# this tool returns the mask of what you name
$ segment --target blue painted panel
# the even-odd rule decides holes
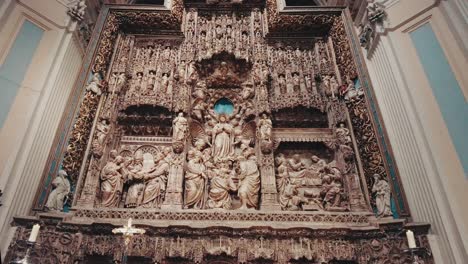
[[[425,24],[410,34],[415,47],[440,109],[465,172],[468,176],[468,104],[443,51],[429,23]]]
[[[234,109],[234,107],[232,103],[229,99],[225,98],[222,98],[216,102],[214,106],[214,109],[215,113],[220,114],[225,114],[230,115],[233,113]]]
[[[0,98],[0,126],[1,128],[8,115],[9,110],[14,100],[24,78],[33,56],[45,31],[29,21],[25,21],[17,35],[17,36],[2,65],[0,65],[0,89],[1,93]]]

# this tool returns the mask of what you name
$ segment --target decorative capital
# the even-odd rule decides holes
[[[72,0],[69,5],[68,7],[68,11],[67,12],[72,19],[78,22],[82,21],[84,17],[87,5],[86,6],[85,0]]]

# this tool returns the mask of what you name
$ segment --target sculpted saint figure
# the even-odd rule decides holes
[[[138,71],[136,79],[134,81],[132,86],[130,90],[132,94],[133,93],[137,93],[140,92],[143,82],[143,73]]]
[[[340,125],[336,130],[336,134],[339,140],[340,139],[343,143],[344,144],[351,143],[351,138],[349,129],[345,127],[344,123],[340,123]]]
[[[145,93],[148,93],[153,90],[155,85],[156,79],[155,71],[150,70],[149,73],[146,83],[146,87],[144,87],[144,91],[141,92]]]
[[[228,159],[232,156],[233,152],[234,138],[234,129],[233,125],[229,123],[226,115],[219,115],[219,121],[214,127],[212,132],[213,136],[212,142],[213,150],[213,154],[215,161],[219,160],[223,161]]]
[[[255,92],[253,86],[254,85],[250,82],[246,82],[242,84],[242,90],[243,88],[241,95],[242,95],[242,99],[247,100],[253,97]]]
[[[54,188],[51,193],[50,193],[46,204],[46,208],[49,210],[56,211],[61,211],[63,210],[64,202],[65,199],[70,192],[70,183],[68,179],[65,177],[67,177],[67,173],[63,170],[59,170],[58,174],[54,180],[53,179],[52,185]]]
[[[143,180],[143,176],[144,176],[142,172],[143,168],[143,154],[140,150],[134,153],[134,158],[131,164],[127,167],[128,171],[128,180],[130,184],[127,194],[126,199],[125,206],[129,208],[137,207],[141,204],[144,188],[145,186]]]
[[[116,156],[117,151],[113,150],[111,152],[111,156],[115,156],[115,159],[107,162],[101,172],[101,194],[102,198],[101,205],[104,207],[118,207],[121,197],[124,181],[124,176],[126,176],[122,174],[122,168],[124,165],[124,161],[122,156]]]
[[[281,73],[278,77],[278,84],[280,93],[283,94],[287,93],[287,90],[285,76],[282,74]]]
[[[231,209],[232,203],[230,192],[238,190],[234,182],[233,183],[234,170],[230,169],[228,162],[221,162],[218,167],[220,167],[213,170],[213,176],[211,179],[209,194],[208,207],[211,208],[227,209]]]
[[[330,79],[330,87],[331,97],[334,98],[335,98],[337,93],[339,89],[339,86],[335,76],[332,76]]]
[[[99,73],[94,73],[92,78],[90,82],[88,84],[86,88],[87,91],[90,91],[97,95],[101,95],[102,93],[101,88],[104,86],[102,86],[100,77]]]
[[[277,171],[278,173],[276,179],[277,189],[280,194],[283,192],[285,188],[289,181],[289,170],[286,159],[283,154],[280,154],[277,158],[276,160],[277,164]]]
[[[206,197],[205,197],[207,185],[207,176],[205,173],[205,166],[203,162],[201,153],[198,153],[194,151],[189,151],[187,155],[189,160],[186,166],[185,181],[185,208],[203,209]]]
[[[173,121],[173,140],[177,141],[181,141],[185,139],[187,131],[188,124],[187,120],[183,115],[183,113],[179,113],[178,117],[176,117]]]
[[[168,92],[169,84],[169,77],[167,73],[163,73],[162,76],[160,87],[160,91],[164,93],[167,93]]]
[[[263,113],[260,120],[259,121],[258,125],[259,129],[259,135],[261,140],[267,141],[271,141],[272,131],[272,122],[265,113]]]
[[[299,73],[295,72],[294,72],[292,77],[293,89],[294,92],[297,93],[301,91],[300,86],[300,78]]]
[[[145,182],[145,186],[142,204],[143,208],[159,208],[163,201],[164,196],[166,188],[167,178],[169,171],[169,165],[162,152],[157,152],[155,159],[155,163],[153,167],[145,172],[144,178]]]
[[[374,185],[373,183],[372,191],[375,195],[376,204],[377,210],[377,217],[381,217],[392,216],[390,198],[391,200],[390,193],[390,188],[387,182],[388,181],[383,180],[381,176],[382,175],[376,174],[373,175],[374,181]]]
[[[239,175],[238,177],[240,181],[239,184],[238,195],[240,199],[241,203],[241,207],[238,209],[254,209],[258,207],[260,186],[260,173],[256,162],[256,158],[253,150],[243,152],[243,155],[239,157]]]
[[[104,118],[101,122],[97,123],[96,127],[97,143],[101,146],[103,146],[105,142],[106,137],[110,131],[110,125],[109,125],[107,120],[105,119]]]
[[[343,189],[342,189],[340,173],[336,173],[332,174],[334,172],[331,168],[326,168],[328,172],[327,174],[323,176],[322,181],[322,187],[321,194],[323,198],[324,209],[331,210],[341,208],[342,194]]]
[[[178,66],[177,74],[177,78],[182,82],[184,82],[185,78],[186,64],[186,63],[183,59]]]
[[[122,88],[124,85],[126,80],[126,76],[125,73],[120,73],[116,78],[114,88],[112,91],[112,94],[119,94],[122,89]]]

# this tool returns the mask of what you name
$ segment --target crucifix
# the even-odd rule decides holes
[[[124,238],[124,245],[125,245],[123,254],[122,259],[122,264],[126,264],[127,262],[127,256],[128,246],[130,242],[132,237],[135,235],[140,235],[145,233],[146,231],[143,229],[132,226],[132,220],[133,219],[129,218],[127,224],[122,227],[118,228],[115,228],[111,231],[115,234],[121,234]]]

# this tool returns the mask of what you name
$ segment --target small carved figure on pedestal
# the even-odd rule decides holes
[[[278,77],[278,82],[279,92],[282,94],[286,94],[287,92],[286,82],[284,74],[279,74]]]
[[[186,118],[184,117],[183,113],[179,113],[179,114],[173,121],[173,143],[172,141],[173,148],[176,153],[178,153],[182,152],[185,145],[184,142],[187,135],[188,129],[188,122]]]
[[[117,94],[118,96],[122,90],[123,86],[124,86],[126,81],[126,77],[125,73],[121,72],[117,77],[114,88],[112,91],[112,94]]]
[[[342,96],[345,101],[353,101],[357,99],[358,99],[364,95],[364,91],[360,88],[359,89],[357,88],[356,87],[353,80],[348,76],[346,78],[346,84],[342,85],[343,89],[342,88],[340,92],[340,96]]]
[[[88,84],[86,88],[86,91],[90,91],[95,94],[97,95],[101,95],[102,93],[102,92],[101,88],[103,87],[101,78],[100,77],[99,73],[94,73],[92,78],[90,82]]]
[[[160,87],[160,92],[164,93],[168,93],[169,85],[169,77],[168,73],[163,73],[161,78]]]
[[[106,119],[102,119],[100,123],[99,121],[96,126],[96,135],[94,140],[92,144],[92,148],[93,154],[97,157],[103,156],[102,155],[106,142],[107,137],[110,131],[110,125]]]
[[[260,146],[263,153],[269,153],[271,152],[273,148],[272,133],[272,122],[264,112],[258,122],[258,135],[260,142]]]
[[[131,92],[132,93],[139,94],[141,91],[143,83],[143,73],[138,71],[136,79],[134,81],[133,85],[130,90]]]
[[[301,82],[300,79],[299,73],[295,72],[294,71],[292,78],[293,92],[295,93],[299,93],[301,92],[300,83]]]
[[[392,216],[391,205],[391,193],[389,184],[384,180],[380,174],[375,174],[373,175],[374,181],[374,185],[373,183],[372,191],[375,195],[376,209],[376,213],[377,217],[381,218],[386,217],[390,217]]]
[[[351,139],[350,132],[348,128],[346,128],[344,123],[340,123],[338,128],[336,130],[336,134],[338,141],[339,139],[340,144],[346,144],[344,145],[351,143]]]
[[[70,192],[71,188],[69,180],[67,178],[67,173],[63,170],[59,170],[58,174],[54,180],[52,181],[52,185],[54,188],[49,195],[48,199],[46,203],[46,209],[53,211],[63,211],[64,204],[68,195]]]
[[[149,70],[149,74],[147,78],[146,83],[145,90],[141,92],[144,94],[147,94],[154,90],[155,82],[156,82],[156,78],[155,71],[151,70],[150,72]]]
[[[182,60],[179,64],[177,68],[177,75],[175,77],[180,83],[184,83],[185,80],[186,64],[185,60]]]

